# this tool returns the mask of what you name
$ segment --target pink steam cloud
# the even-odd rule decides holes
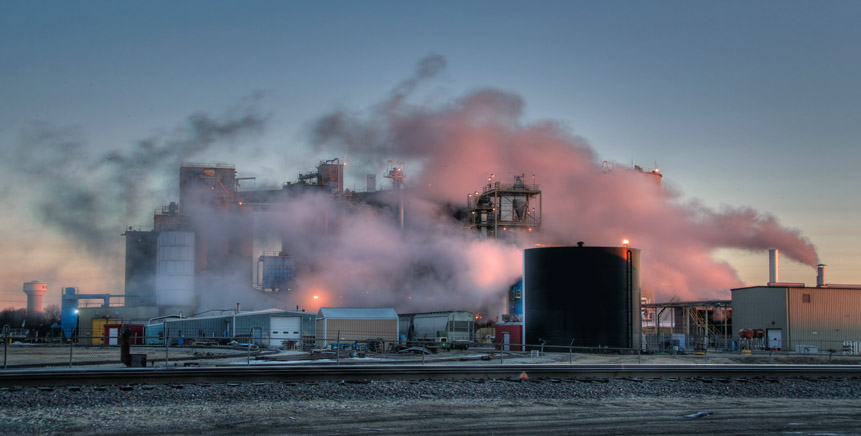
[[[643,289],[662,301],[672,297],[689,300],[728,297],[728,289],[743,285],[737,274],[728,264],[714,260],[710,254],[721,247],[757,251],[778,248],[789,258],[812,266],[819,262],[814,245],[797,230],[784,227],[774,217],[749,208],[729,208],[714,210],[696,202],[682,202],[679,193],[658,183],[654,175],[627,169],[608,170],[601,165],[594,150],[583,138],[573,135],[560,123],[548,121],[528,124],[523,121],[523,99],[511,93],[487,89],[473,92],[447,104],[433,106],[409,105],[402,91],[362,115],[337,111],[318,120],[313,127],[313,144],[319,149],[343,151],[361,167],[394,158],[407,161],[413,170],[408,177],[409,186],[429,186],[433,189],[411,191],[410,195],[423,197],[426,201],[463,205],[467,194],[486,184],[488,175],[494,172],[502,182],[515,175],[534,176],[542,191],[543,205],[543,225],[540,243],[571,244],[584,240],[588,245],[618,245],[624,237],[642,250]],[[410,90],[423,80],[429,80],[433,74],[417,74],[409,80]]]

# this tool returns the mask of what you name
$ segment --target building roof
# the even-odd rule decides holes
[[[320,308],[316,318],[321,319],[393,319],[397,320],[398,316],[393,308]]]
[[[742,287],[743,288],[734,288],[730,291],[752,290],[771,289],[803,289],[808,291],[817,290],[861,290],[861,285],[855,284],[829,284],[822,286],[807,286],[803,283],[770,283],[766,285]]]

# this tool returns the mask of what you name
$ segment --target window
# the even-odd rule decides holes
[[[811,295],[809,294],[802,294],[802,299],[803,303],[810,303],[811,301]]]

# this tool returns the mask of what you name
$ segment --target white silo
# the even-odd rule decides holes
[[[160,306],[188,307],[193,305],[195,292],[195,234],[191,232],[161,232],[158,237],[156,283],[156,304]]]
[[[41,313],[43,310],[43,304],[42,300],[43,296],[47,291],[47,284],[43,282],[35,281],[23,283],[23,292],[28,296],[27,305],[27,314],[30,315],[37,313]]]

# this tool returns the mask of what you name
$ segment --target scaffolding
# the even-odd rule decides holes
[[[501,239],[517,242],[518,233],[524,231],[530,233],[540,229],[542,208],[541,193],[538,185],[534,183],[534,176],[531,184],[527,183],[524,175],[515,176],[513,184],[505,184],[493,181],[494,176],[492,173],[481,192],[477,191],[468,195],[467,199],[469,228],[477,231],[479,238],[488,238]]]
[[[732,339],[732,300],[710,300],[706,301],[672,302],[641,305],[642,315],[642,331],[646,348],[655,351],[673,350],[700,351],[720,349],[731,350],[734,346]]]

